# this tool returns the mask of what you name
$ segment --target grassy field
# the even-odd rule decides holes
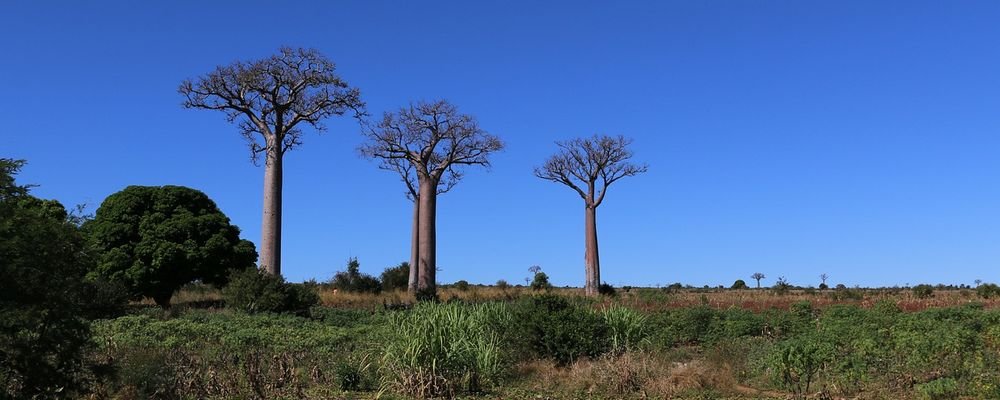
[[[93,323],[95,348],[90,358],[115,370],[117,377],[102,384],[92,398],[333,398],[622,399],[776,399],[799,398],[832,399],[1000,399],[1000,312],[996,298],[984,298],[969,289],[937,290],[928,295],[905,289],[790,290],[780,295],[771,290],[681,289],[633,288],[595,299],[583,298],[579,289],[553,289],[550,294],[517,287],[505,288],[470,286],[467,290],[445,287],[439,292],[443,303],[412,306],[413,298],[405,293],[358,294],[318,288],[321,302],[306,315],[247,314],[223,308],[222,294],[210,288],[194,285],[175,296],[173,309],[164,312],[145,303],[134,304],[130,315]]]

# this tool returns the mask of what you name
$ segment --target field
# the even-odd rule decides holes
[[[321,303],[302,315],[250,314],[224,308],[222,294],[207,286],[190,286],[173,298],[176,306],[166,312],[145,303],[135,303],[127,316],[93,322],[94,342],[91,361],[115,371],[90,397],[95,398],[303,398],[326,399],[371,398],[591,399],[648,398],[711,399],[915,399],[1000,398],[1000,302],[993,296],[983,297],[972,289],[938,289],[929,294],[907,289],[795,289],[779,294],[772,290],[618,288],[614,296],[584,298],[579,289],[532,290],[520,287],[500,288],[473,285],[462,290],[450,286],[440,289],[440,303],[413,305],[413,298],[402,291],[377,294],[345,293],[317,286]]]

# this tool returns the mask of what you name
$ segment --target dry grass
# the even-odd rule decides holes
[[[683,398],[707,392],[739,396],[739,389],[728,368],[710,364],[703,360],[683,362],[672,361],[670,356],[648,352],[628,352],[620,356],[605,357],[595,360],[581,360],[563,369],[550,361],[538,360],[520,364],[515,374],[523,378],[518,386],[532,393],[544,394],[556,398],[576,398],[580,397],[662,399]]]

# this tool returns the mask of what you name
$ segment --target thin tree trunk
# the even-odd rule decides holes
[[[418,265],[419,261],[419,228],[420,224],[419,215],[419,210],[420,206],[419,197],[415,197],[413,203],[413,215],[411,239],[411,254],[409,263],[410,267],[409,271],[408,290],[411,293],[415,293],[418,286],[418,273],[419,269]]]
[[[419,229],[418,262],[418,290],[426,294],[436,294],[436,183],[432,177],[420,180],[419,199],[419,216],[420,225]]]
[[[279,149],[272,149],[267,152],[265,167],[263,215],[261,230],[260,265],[263,270],[272,275],[281,275],[281,230],[282,192],[282,156]]]
[[[600,272],[596,220],[596,206],[587,205],[585,209],[585,248],[586,246],[585,257],[586,274],[585,291],[586,295],[593,296],[598,294],[598,288],[600,284]]]

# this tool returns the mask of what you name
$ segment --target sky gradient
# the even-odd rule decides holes
[[[438,281],[523,283],[531,265],[540,265],[556,285],[583,285],[583,202],[571,189],[532,177],[532,170],[556,149],[552,141],[601,133],[633,137],[636,161],[649,163],[648,174],[615,182],[597,213],[603,279],[614,285],[727,285],[761,271],[770,285],[779,275],[798,285],[818,285],[821,272],[849,286],[1000,281],[1000,3],[991,1],[775,1],[513,2],[319,1],[291,6],[261,2],[22,2],[0,4],[0,116],[0,156],[29,160],[18,181],[39,185],[33,193],[71,205],[87,203],[92,211],[108,195],[130,185],[185,185],[207,192],[251,241],[259,242],[263,169],[252,164],[244,140],[220,112],[182,109],[177,85],[229,62],[271,56],[281,45],[315,48],[337,63],[340,76],[360,90],[373,116],[419,100],[448,99],[508,144],[489,170],[469,169],[463,182],[438,200]],[[408,258],[411,208],[399,178],[357,155],[362,139],[356,121],[346,117],[327,120],[328,133],[306,135],[304,145],[285,156],[283,271],[290,280],[328,279],[356,256],[363,271],[375,274]]]

